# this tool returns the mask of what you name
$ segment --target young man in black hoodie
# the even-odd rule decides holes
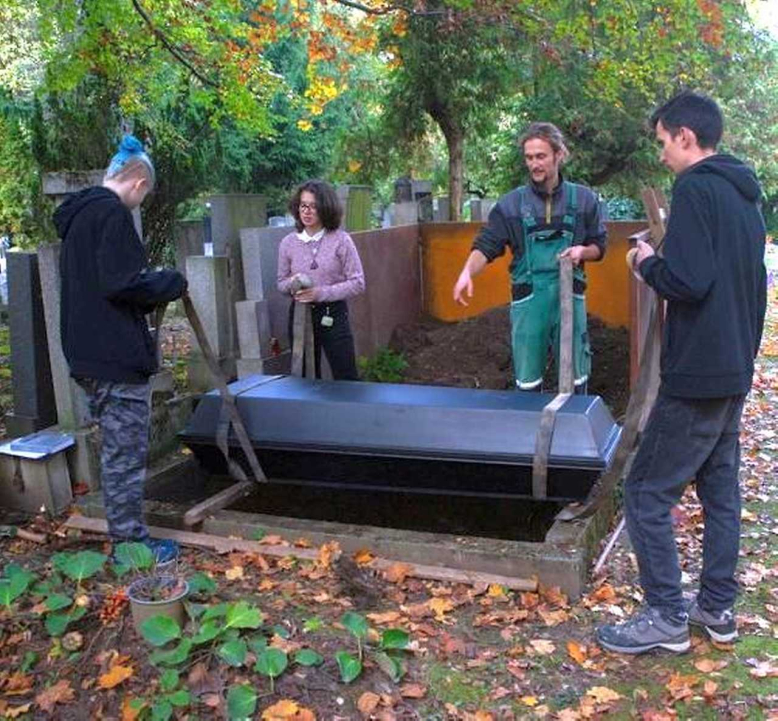
[[[645,608],[625,623],[599,627],[596,635],[603,648],[624,653],[640,653],[657,647],[682,652],[689,648],[689,623],[703,628],[716,641],[729,642],[738,636],[732,608],[737,594],[736,568],[740,536],[739,427],[745,397],[751,386],[755,358],[760,344],[766,307],[765,228],[760,209],[761,190],[753,170],[734,157],[715,152],[723,131],[723,119],[717,104],[708,97],[686,91],[659,108],[651,118],[661,149],[661,159],[676,175],[662,258],[647,243],[640,243],[632,266],[668,305],[662,346],[660,390],[625,486],[625,513],[645,595]],[[692,478],[704,511],[703,561],[699,590],[694,599],[684,599],[671,513]]]
[[[187,281],[175,270],[148,271],[145,251],[134,226],[131,211],[140,205],[154,184],[154,169],[139,140],[127,135],[107,170],[102,187],[93,187],[71,196],[54,213],[54,223],[63,242],[60,261],[61,285],[61,340],[72,376],[86,391],[92,416],[99,423],[102,435],[101,478],[110,538],[113,542],[132,541],[148,543],[160,564],[176,558],[178,549],[170,542],[151,542],[142,511],[151,399],[149,376],[157,370],[156,350],[145,317],[155,306],[181,297]]]

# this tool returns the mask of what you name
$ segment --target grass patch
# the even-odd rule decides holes
[[[450,703],[458,706],[466,704],[479,704],[486,698],[488,691],[481,683],[474,680],[473,674],[437,663],[430,667],[427,680],[429,688],[428,695],[443,703]]]

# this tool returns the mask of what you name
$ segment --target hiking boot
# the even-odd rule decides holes
[[[701,608],[696,597],[690,603],[688,607],[689,624],[704,629],[712,640],[721,643],[728,643],[734,641],[738,636],[734,613],[732,608],[721,611],[708,611]]]
[[[687,651],[690,646],[689,630],[687,620],[675,621],[667,619],[655,608],[647,607],[634,615],[626,622],[601,626],[596,630],[596,637],[599,644],[604,648],[611,651],[628,654],[637,654],[659,648],[677,652]]]

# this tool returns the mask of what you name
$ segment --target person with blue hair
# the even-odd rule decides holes
[[[145,251],[131,216],[155,185],[154,165],[138,139],[127,134],[109,164],[102,184],[72,195],[54,212],[54,222],[62,242],[60,261],[61,287],[61,341],[71,375],[86,392],[90,412],[102,431],[101,478],[109,534],[113,543],[128,541],[148,543],[160,564],[171,562],[178,556],[177,546],[169,541],[150,541],[142,510],[151,405],[150,376],[157,371],[157,353],[145,316],[157,306],[179,298],[186,290],[186,278],[176,270],[149,270]]]

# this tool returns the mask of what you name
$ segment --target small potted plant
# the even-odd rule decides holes
[[[174,563],[157,564],[154,553],[145,543],[124,543],[117,546],[114,555],[116,572],[121,574],[131,570],[141,574],[127,587],[127,594],[135,627],[139,634],[141,625],[145,620],[153,616],[164,615],[174,619],[181,628],[184,624],[186,615],[184,603],[189,591],[189,586],[186,580],[175,572]]]

